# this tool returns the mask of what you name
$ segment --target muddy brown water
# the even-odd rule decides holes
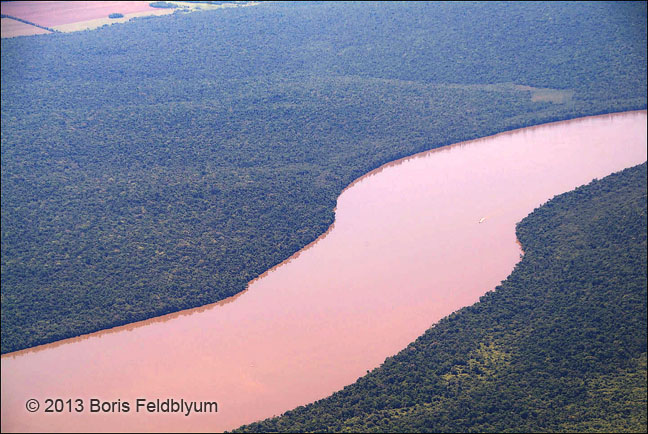
[[[427,152],[386,165],[357,180],[339,196],[334,226],[319,240],[254,281],[244,293],[219,303],[2,356],[2,431],[221,431],[274,415],[324,397],[349,384],[402,349],[443,316],[475,302],[509,275],[522,254],[514,233],[515,224],[550,197],[646,160],[646,111],[584,118],[523,129]],[[192,413],[148,412],[146,407],[137,408],[137,399],[218,403],[217,412]],[[101,401],[107,411],[92,412],[92,399]],[[27,409],[29,399],[39,400],[39,409],[31,414]],[[45,413],[49,399],[62,399],[51,406],[53,413]]]

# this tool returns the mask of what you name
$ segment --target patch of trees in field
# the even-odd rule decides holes
[[[526,254],[506,281],[475,304],[446,317],[396,356],[387,359],[383,365],[330,397],[286,413],[280,417],[241,427],[240,432],[646,432],[646,414],[647,232],[646,182],[648,166],[644,163],[554,198],[518,223],[517,234]]]
[[[158,2],[153,2],[149,3],[149,6],[156,8],[175,8],[179,7],[175,4],[163,1],[156,1]]]
[[[2,353],[213,302],[243,291],[247,282],[317,238],[333,222],[336,199],[341,190],[357,177],[389,161],[435,147],[529,125],[587,115],[646,107],[646,3],[497,3],[309,4],[264,3],[257,6],[141,19],[92,31],[13,38],[2,42],[2,240]],[[574,92],[565,102],[533,101],[530,92],[513,84]]]

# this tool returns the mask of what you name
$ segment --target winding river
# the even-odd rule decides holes
[[[646,160],[646,110],[592,117],[522,129],[427,152],[383,166],[354,182],[339,198],[334,226],[316,242],[249,284],[248,290],[224,302],[2,356],[1,431],[223,431],[323,398],[349,384],[396,353],[442,317],[476,301],[508,276],[522,254],[515,238],[515,224],[550,197]],[[218,402],[217,411],[192,414],[136,411],[137,399],[155,401]],[[46,413],[47,399],[62,399],[63,412]],[[26,408],[28,399],[38,400],[38,410],[30,413]],[[91,399],[104,403],[103,411],[91,412]]]

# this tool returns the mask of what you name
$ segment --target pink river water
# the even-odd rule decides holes
[[[646,110],[560,122],[519,130],[435,150],[386,165],[357,180],[339,196],[334,226],[319,240],[254,281],[247,291],[221,303],[2,356],[1,427],[3,432],[30,431],[221,431],[274,415],[324,397],[350,383],[403,348],[441,318],[476,301],[508,276],[521,256],[515,236],[515,224],[549,198],[616,171],[646,161]],[[137,408],[137,399],[217,403],[217,412],[166,413]],[[49,399],[62,399],[62,412],[45,413]],[[103,401],[108,412],[91,412],[91,399]]]

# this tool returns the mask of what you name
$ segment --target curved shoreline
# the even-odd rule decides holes
[[[254,283],[264,278],[277,269],[288,264],[313,247],[322,240],[326,238],[334,228],[336,223],[339,199],[342,195],[357,184],[373,177],[391,167],[397,167],[409,161],[421,158],[440,152],[445,152],[473,144],[522,131],[532,131],[537,129],[562,123],[605,117],[611,118],[618,115],[638,113],[646,113],[647,109],[641,109],[621,112],[613,112],[555,121],[503,131],[492,135],[441,146],[429,150],[423,151],[385,163],[355,179],[344,188],[337,197],[336,205],[333,211],[335,216],[333,221],[326,230],[315,239],[284,260],[268,269],[258,276],[247,283],[245,289],[231,296],[216,302],[177,311],[88,333],[49,342],[7,353],[3,353],[0,357],[17,357],[24,354],[41,351],[107,334],[129,331],[155,323],[166,322],[184,316],[199,313],[231,303],[246,293]]]
[[[495,139],[483,139],[479,145],[464,142],[403,160],[398,160],[358,178],[338,199],[334,225],[317,241],[317,248],[303,249],[249,284],[250,290],[212,310],[210,305],[160,318],[126,327],[129,333],[99,332],[64,346],[60,343],[2,357],[2,431],[73,431],[117,428],[132,431],[172,431],[227,430],[325,397],[353,382],[403,348],[440,319],[465,306],[472,305],[509,275],[520,259],[520,247],[515,241],[515,223],[553,196],[611,172],[646,160],[646,113],[608,115],[609,120],[593,118],[505,133]],[[65,415],[25,414],[25,400],[62,396],[90,399],[98,395],[105,400],[163,399],[216,400],[219,404],[218,416],[200,415],[177,419],[155,415],[85,414]]]

